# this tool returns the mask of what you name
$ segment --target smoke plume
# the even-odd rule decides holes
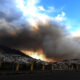
[[[43,52],[47,58],[56,59],[58,58],[63,59],[67,59],[80,58],[80,57],[77,57],[80,55],[80,51],[79,47],[80,47],[79,45],[74,39],[67,37],[69,35],[65,29],[65,25],[59,23],[49,18],[46,18],[44,23],[43,21],[43,18],[41,19],[38,18],[40,17],[32,18],[31,22],[28,17],[27,19],[25,19],[21,11],[16,7],[16,3],[14,1],[10,0],[1,0],[0,3],[0,45],[4,45],[9,47],[14,48],[21,50],[26,50],[35,51],[39,50],[39,49],[43,51]],[[34,23],[32,25],[32,21],[33,19]]]

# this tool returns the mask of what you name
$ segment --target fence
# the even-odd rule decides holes
[[[80,65],[78,64],[69,64],[71,65],[65,64],[47,64],[47,65],[40,63],[35,63],[33,62],[29,64],[22,63],[24,64],[14,63],[4,62],[0,62],[0,71],[32,71],[30,72],[35,71],[58,71],[56,70],[63,71],[80,71]]]

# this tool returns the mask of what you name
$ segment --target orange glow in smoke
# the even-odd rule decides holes
[[[44,55],[42,51],[35,52],[33,51],[21,51],[28,55],[32,57],[32,58],[39,59],[43,61],[51,62],[55,62],[55,60],[51,59],[47,59],[45,55]]]

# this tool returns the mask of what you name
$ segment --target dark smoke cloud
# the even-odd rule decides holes
[[[65,26],[55,21],[48,19],[46,19],[46,24],[42,23],[44,22],[42,21],[37,18],[36,17],[37,23],[38,24],[36,24],[38,28],[38,30],[37,30],[32,26],[31,25],[28,21],[29,20],[25,21],[27,20],[22,16],[24,14],[20,13],[22,12],[16,8],[16,2],[15,4],[14,0],[0,0],[0,44],[3,45],[14,48],[21,50],[31,50],[36,51],[40,49],[42,49],[45,54],[47,58],[60,58],[67,59],[80,58],[79,56],[78,58],[80,51],[78,43],[72,39],[67,37],[67,32],[65,30]]]
[[[21,15],[22,17],[22,12],[18,9],[16,5],[16,1],[14,0],[0,0],[0,19],[3,18],[1,19],[5,18],[5,20],[10,21],[10,22],[15,20],[20,19]]]

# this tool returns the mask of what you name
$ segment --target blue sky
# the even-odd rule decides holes
[[[57,14],[61,14],[61,12],[64,12],[66,15],[65,14],[66,20],[62,22],[67,25],[71,32],[72,30],[74,32],[80,29],[80,22],[79,24],[80,18],[80,9],[79,11],[80,5],[80,0],[41,0],[40,3],[44,8],[46,8],[50,6],[53,7],[59,11],[57,12],[58,11],[54,11],[50,13],[45,12],[46,14],[53,17],[59,15]]]
[[[61,23],[65,24],[68,31],[71,32],[71,33],[73,36],[80,35],[80,22],[79,24],[80,18],[80,10],[79,12],[80,4],[80,0],[16,0],[17,2],[17,7],[21,9],[24,15],[24,16],[29,17],[35,17],[37,14],[37,17],[41,17],[41,18],[45,19],[45,17],[53,18],[54,19],[60,22]]]
[[[56,8],[57,9],[63,8],[63,11],[65,11],[67,17],[71,18],[69,19],[75,19],[73,20],[77,19],[75,20],[80,21],[80,15],[79,17],[80,13],[79,9],[80,7],[80,0],[75,0],[77,1],[73,0],[41,0],[41,4],[45,7],[46,6],[52,6]],[[54,14],[54,13],[53,12],[53,14]]]

